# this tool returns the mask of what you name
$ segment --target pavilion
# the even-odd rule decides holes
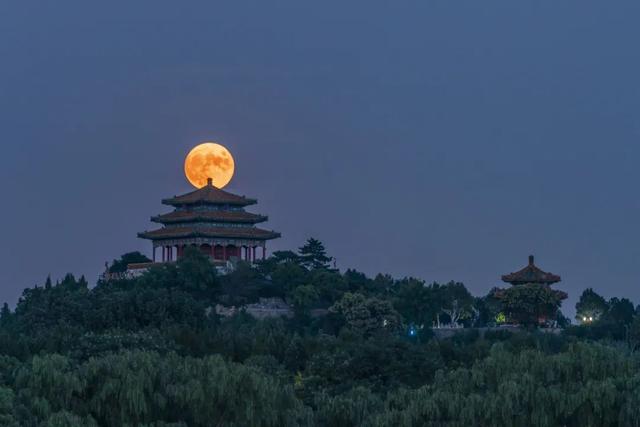
[[[217,263],[224,264],[233,259],[254,263],[260,256],[263,260],[266,256],[266,241],[280,237],[280,233],[256,227],[256,224],[267,221],[268,217],[245,211],[245,207],[256,204],[256,200],[224,191],[214,186],[211,178],[206,186],[186,194],[163,200],[163,204],[175,208],[172,212],[152,217],[151,221],[163,225],[159,229],[137,233],[140,238],[153,241],[153,261],[170,262],[182,257],[187,246],[195,246]],[[261,253],[257,254],[257,249],[261,249]]]
[[[528,265],[516,272],[507,274],[502,276],[503,281],[513,286],[538,285],[548,288],[553,284],[561,281],[561,276],[544,271],[535,265],[534,256],[529,255]],[[541,326],[552,326],[556,324],[554,313],[545,313],[536,309],[537,323]],[[558,300],[563,300],[567,298],[567,294],[564,291],[554,290],[552,292]],[[504,298],[504,290],[498,290],[494,295],[499,298]],[[519,323],[518,319],[512,319]]]

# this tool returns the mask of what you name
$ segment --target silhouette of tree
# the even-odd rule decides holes
[[[330,267],[330,264],[333,258],[327,255],[324,245],[318,240],[313,238],[309,238],[303,247],[299,248],[299,263],[306,268],[310,270],[317,269],[326,269]]]

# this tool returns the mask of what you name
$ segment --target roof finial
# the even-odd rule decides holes
[[[213,186],[213,179],[209,177],[208,179],[207,177],[207,185],[209,186]]]
[[[530,266],[534,265],[534,255],[529,255],[529,264]]]

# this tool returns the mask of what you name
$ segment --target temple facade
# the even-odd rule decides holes
[[[172,212],[152,217],[150,221],[163,225],[155,230],[138,233],[138,237],[152,241],[153,248],[153,262],[170,262],[179,259],[187,246],[197,246],[201,252],[209,256],[216,263],[225,264],[230,260],[243,260],[252,263],[258,259],[266,257],[266,241],[280,237],[280,233],[256,227],[257,224],[267,221],[268,217],[245,211],[246,207],[257,203],[256,199],[251,199],[224,191],[215,187],[210,178],[207,185],[190,193],[163,200],[163,204],[175,208]]]

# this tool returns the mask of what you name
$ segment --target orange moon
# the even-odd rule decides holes
[[[234,160],[230,152],[223,146],[217,143],[207,142],[197,146],[190,151],[186,158],[184,167],[186,176],[190,183],[196,187],[201,188],[207,185],[208,179],[212,179],[213,185],[218,188],[222,188],[228,184],[234,174],[235,166]]]

